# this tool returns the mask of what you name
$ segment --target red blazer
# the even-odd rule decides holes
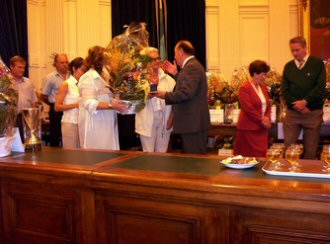
[[[259,130],[264,128],[261,122],[262,120],[262,106],[261,101],[258,95],[252,86],[250,82],[246,82],[239,88],[239,101],[241,109],[237,125],[238,129],[243,130]],[[270,120],[271,106],[269,96],[266,85],[262,84],[260,86],[267,102],[267,108],[266,106],[265,116],[268,116]]]

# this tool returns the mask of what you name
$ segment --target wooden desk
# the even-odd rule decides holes
[[[31,154],[17,154],[10,157],[0,159],[0,184],[1,190],[0,221],[0,243],[172,243],[231,243],[330,243],[330,180],[300,178],[276,177],[263,174],[261,170],[263,163],[252,169],[242,170],[229,169],[219,164],[217,156],[200,156],[176,154],[157,154],[125,151],[120,152],[71,150],[44,148],[42,152]]]

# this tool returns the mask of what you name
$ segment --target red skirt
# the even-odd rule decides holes
[[[239,155],[253,157],[264,157],[266,156],[266,152],[268,148],[269,138],[269,132],[266,128],[261,130],[252,131],[242,130],[237,130],[237,131],[234,148],[234,153],[235,155]]]

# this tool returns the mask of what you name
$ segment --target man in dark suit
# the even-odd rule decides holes
[[[207,82],[204,68],[194,56],[195,51],[193,46],[189,41],[183,40],[177,43],[174,50],[175,52],[175,60],[173,64],[167,61],[164,62],[164,69],[175,77],[176,81],[176,86],[173,92],[167,92],[161,91],[151,92],[151,95],[154,95],[165,100],[166,104],[173,104],[173,109],[174,117],[173,132],[181,135],[183,146],[183,152],[186,153],[206,154],[207,133],[210,126],[210,118],[207,100]],[[181,69],[178,73],[177,66],[177,64]]]

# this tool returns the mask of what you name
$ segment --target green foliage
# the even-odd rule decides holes
[[[18,100],[18,93],[12,86],[12,77],[9,72],[8,68],[4,64],[0,58],[0,137],[7,136],[5,135],[10,135],[15,124],[17,111],[16,111]]]

